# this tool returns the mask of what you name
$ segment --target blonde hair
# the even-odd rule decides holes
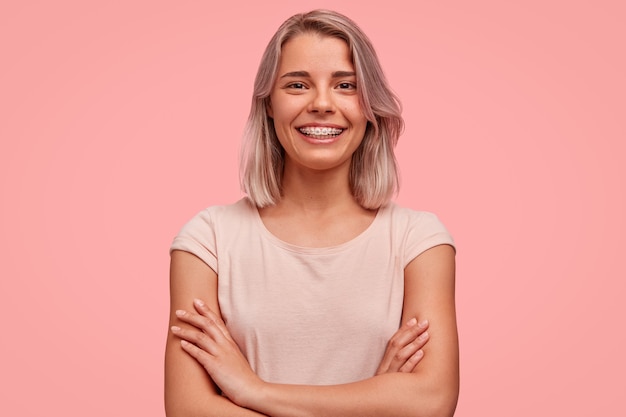
[[[253,203],[260,207],[274,205],[280,200],[284,161],[284,151],[277,138],[272,120],[267,113],[269,97],[276,79],[283,44],[299,34],[312,33],[341,39],[349,45],[356,74],[360,105],[368,122],[362,143],[353,155],[350,168],[349,181],[352,192],[357,202],[365,208],[375,209],[387,203],[398,190],[399,184],[396,159],[393,150],[404,127],[399,100],[391,90],[385,77],[372,44],[367,37],[352,20],[336,12],[325,10],[315,10],[310,12],[294,15],[283,23],[270,41],[262,57],[255,80],[251,108],[245,131],[241,155],[240,178],[242,188]]]

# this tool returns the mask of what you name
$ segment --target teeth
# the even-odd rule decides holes
[[[303,133],[307,135],[325,136],[334,135],[339,135],[344,130],[342,129],[326,127],[304,127],[299,129]]]

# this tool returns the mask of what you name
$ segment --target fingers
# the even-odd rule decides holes
[[[171,330],[173,334],[181,339],[181,346],[190,353],[197,353],[196,350],[201,350],[212,355],[216,354],[218,350],[216,342],[207,333],[194,329],[184,329],[177,326],[172,326]],[[195,349],[189,346],[189,344],[193,344]],[[197,355],[191,355],[198,359]]]
[[[224,323],[219,316],[210,310],[206,304],[200,300],[194,300],[194,306],[197,312],[197,313],[184,310],[177,310],[175,313],[180,320],[195,327],[219,341],[223,338],[232,341],[230,334],[226,328]]]
[[[427,330],[429,323],[425,320],[418,324],[416,319],[413,318],[405,323],[392,337],[389,342],[382,361],[378,369],[377,374],[392,372],[412,372],[415,367],[424,356],[422,349],[429,339],[429,335]]]
[[[198,361],[205,369],[209,369],[211,357],[209,353],[194,344],[187,341],[183,339],[181,342],[181,346],[187,353]]]
[[[429,324],[427,320],[424,320],[418,324],[416,319],[414,318],[403,325],[391,338],[389,344],[392,349],[399,351],[412,342],[413,342],[426,332]]]
[[[409,373],[413,371],[415,367],[421,360],[424,356],[424,351],[420,348],[407,359],[398,370],[400,372]],[[424,345],[427,338],[427,336],[424,340]],[[398,359],[400,363],[403,359]]]
[[[397,340],[391,341],[395,348],[400,348],[395,353],[391,362],[390,371],[408,372],[412,372],[419,361],[423,358],[424,354],[422,349],[429,339],[429,334],[426,329],[428,328],[428,322],[424,321],[418,324],[415,321],[408,325],[408,329],[398,335]]]
[[[226,327],[224,321],[205,304],[202,300],[198,299],[194,299],[194,306],[199,313],[204,316],[208,318],[221,332],[227,339],[232,340],[230,333]]]
[[[230,342],[234,343],[224,323],[219,316],[212,311],[203,301],[195,299],[194,306],[197,312],[191,312],[184,310],[177,310],[175,313],[179,320],[194,327],[191,328],[182,328],[178,326],[172,326],[171,330],[173,334],[181,339],[181,347],[204,365],[207,354],[214,355],[218,353],[220,344],[226,342]]]

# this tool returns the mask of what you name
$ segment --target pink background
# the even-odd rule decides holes
[[[398,149],[404,187],[397,200],[407,206],[436,212],[454,234],[458,245],[458,308],[462,353],[462,389],[456,416],[619,415],[623,410],[626,342],[624,335],[626,172],[626,11],[622,1],[332,1],[228,1],[218,4],[207,1],[7,1],[0,5],[0,208],[1,304],[4,329],[0,346],[0,416],[162,416],[162,361],[168,309],[168,246],[179,227],[201,208],[238,199],[237,160],[239,140],[248,111],[253,78],[263,48],[278,25],[291,14],[317,7],[333,8],[354,18],[372,38],[392,84],[403,101],[407,127]]]

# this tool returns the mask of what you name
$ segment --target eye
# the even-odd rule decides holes
[[[306,88],[304,84],[300,82],[293,82],[295,83],[291,83],[286,86],[289,89],[304,89]]]
[[[345,90],[356,90],[356,84],[352,82],[340,82],[337,87],[340,89]]]

